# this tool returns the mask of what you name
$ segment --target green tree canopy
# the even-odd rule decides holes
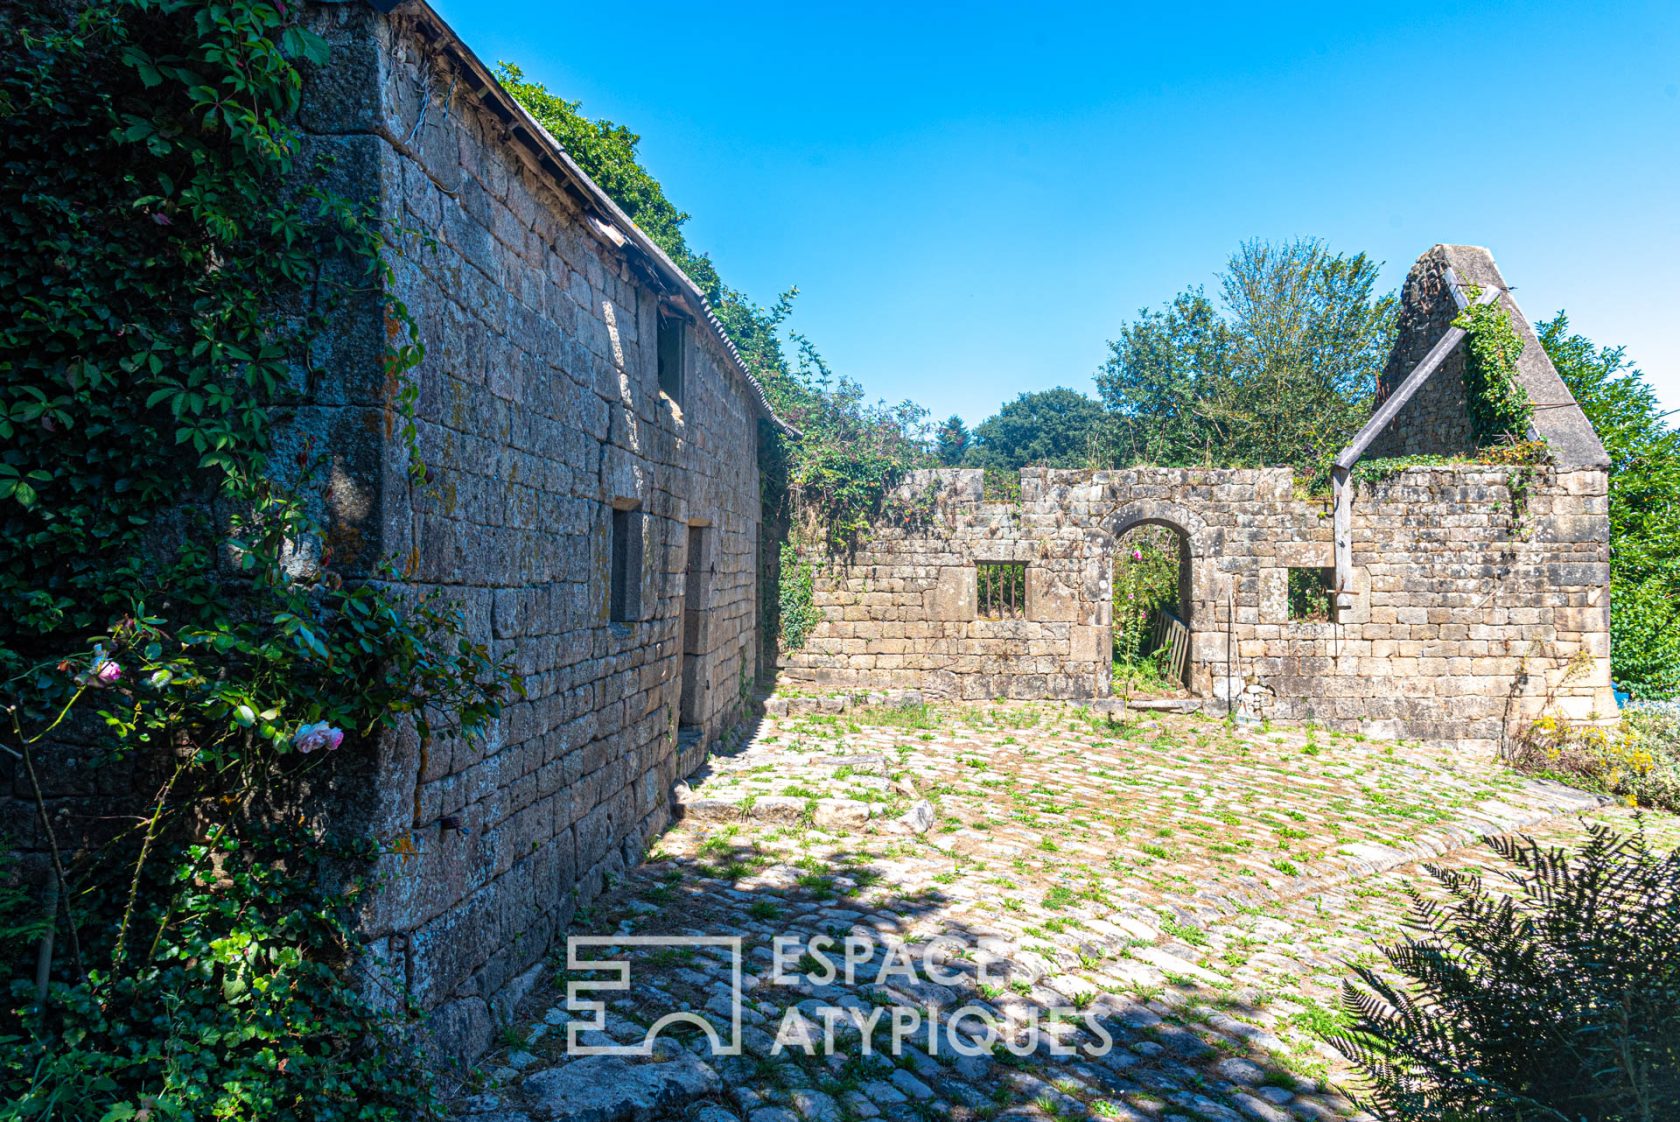
[[[1563,312],[1538,327],[1539,339],[1575,398],[1593,424],[1610,457],[1612,672],[1617,683],[1640,697],[1671,697],[1680,692],[1680,430],[1670,427],[1651,386],[1619,347],[1598,347],[1581,335],[1571,333],[1568,318]]]
[[[968,464],[994,470],[1016,470],[1029,464],[1065,468],[1090,466],[1093,449],[1100,446],[1106,420],[1101,404],[1072,389],[1059,387],[1020,395],[974,429],[975,442],[965,458]]]
[[[1393,340],[1396,297],[1375,292],[1379,264],[1363,254],[1334,254],[1318,239],[1304,239],[1278,244],[1252,240],[1238,248],[1221,275],[1218,306],[1199,288],[1186,289],[1160,311],[1144,309],[1110,346],[1110,355],[1096,378],[1101,399],[1113,417],[1111,457],[1117,463],[1284,465],[1317,472],[1369,416],[1377,378]]]
[[[934,451],[935,457],[942,466],[956,466],[962,462],[972,443],[972,435],[959,415],[953,414],[940,424],[936,430]]]

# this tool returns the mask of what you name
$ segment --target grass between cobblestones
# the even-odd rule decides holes
[[[1319,1036],[1341,1022],[1337,991],[1349,963],[1373,963],[1405,927],[1408,887],[1424,880],[1419,857],[1455,866],[1492,863],[1478,836],[1517,828],[1557,845],[1582,835],[1582,819],[1622,821],[1628,812],[1516,774],[1486,756],[1301,727],[1235,726],[1197,715],[1106,717],[1066,704],[991,705],[857,709],[766,718],[738,750],[713,758],[682,796],[683,814],[641,866],[574,922],[574,933],[741,935],[746,949],[745,1055],[710,1058],[697,1031],[676,1033],[722,1076],[723,1094],[690,1110],[760,1122],[886,1118],[1328,1119],[1355,1115],[1333,1084],[1346,1074]],[[716,947],[633,948],[632,993],[609,1004],[608,1037],[637,1041],[657,1016],[682,1008],[719,1010],[729,957]],[[520,1109],[522,1075],[565,1061],[564,970],[557,970],[480,1073],[462,1112]],[[790,1023],[818,1026],[821,1007],[933,1009],[935,1025],[890,1056],[891,1017],[880,1017],[867,1050],[859,1033],[843,1034],[832,1056],[773,1046]],[[819,958],[793,955],[787,972],[815,975],[785,986],[772,977],[774,938],[870,939],[852,984],[822,977]],[[967,1004],[989,1012],[1023,1043],[1025,1025],[1038,1024],[1037,1050],[1017,1056],[1004,1040],[983,1056],[952,1055],[950,1013]],[[878,977],[880,964],[903,953],[916,964],[916,978]],[[1655,842],[1680,842],[1680,819],[1647,817]],[[1104,1034],[1114,1043],[1103,1055],[1080,1052]]]

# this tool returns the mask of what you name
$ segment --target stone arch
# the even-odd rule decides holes
[[[1205,696],[1213,686],[1209,670],[1197,661],[1195,636],[1198,630],[1217,629],[1218,612],[1214,603],[1214,531],[1198,512],[1175,503],[1152,499],[1136,499],[1118,505],[1098,520],[1095,530],[1103,551],[1105,565],[1112,566],[1120,540],[1127,531],[1139,525],[1160,525],[1174,531],[1179,543],[1179,612],[1192,637],[1191,647],[1185,668],[1185,683],[1192,695]]]
[[[1184,622],[1194,630],[1198,626],[1211,596],[1207,566],[1209,558],[1209,529],[1206,521],[1193,511],[1176,504],[1154,500],[1139,500],[1125,504],[1101,520],[1100,527],[1106,538],[1106,548],[1110,554],[1123,535],[1133,527],[1144,524],[1162,525],[1176,532],[1180,545],[1180,608],[1184,615]]]

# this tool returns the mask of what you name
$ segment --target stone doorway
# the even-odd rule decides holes
[[[708,526],[691,524],[687,530],[687,556],[683,607],[681,691],[679,705],[679,736],[698,737],[705,719],[705,616],[709,587]]]
[[[1111,587],[1112,688],[1116,694],[1181,695],[1189,693],[1192,613],[1190,549],[1187,535],[1177,527],[1161,521],[1138,521],[1123,530],[1115,540]]]

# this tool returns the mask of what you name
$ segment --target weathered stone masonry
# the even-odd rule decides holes
[[[407,228],[389,291],[414,314],[427,354],[418,371],[418,442],[432,481],[413,486],[375,362],[383,315],[377,304],[347,316],[331,360],[340,384],[312,387],[315,416],[301,423],[352,448],[334,485],[333,536],[366,554],[407,560],[416,590],[440,589],[465,604],[473,633],[515,657],[529,696],[511,703],[487,745],[389,737],[363,809],[376,836],[411,839],[415,854],[387,860],[387,884],[364,918],[376,954],[434,1016],[433,1034],[461,1055],[483,1049],[499,1007],[517,999],[525,975],[607,876],[639,860],[646,839],[667,823],[671,785],[700,762],[707,744],[739,719],[758,660],[759,426],[775,419],[692,285],[519,109],[425,5],[407,3],[388,15],[352,4],[322,9],[320,27],[333,43],[333,64],[310,81],[304,122],[348,189],[362,193],[394,227]],[[666,345],[668,394],[661,392],[660,316],[682,341]],[[614,571],[632,585],[613,593]],[[681,352],[680,389],[670,358]]]
[[[1101,698],[1110,694],[1110,582],[1116,538],[1140,522],[1170,525],[1187,541],[1186,604],[1191,640],[1190,689],[1250,714],[1320,721],[1386,735],[1492,743],[1508,723],[1550,700],[1576,718],[1614,712],[1609,690],[1607,475],[1604,454],[1509,295],[1504,301],[1527,345],[1520,374],[1537,405],[1535,428],[1552,448],[1553,463],[1539,467],[1457,465],[1412,468],[1375,484],[1358,484],[1351,507],[1349,605],[1330,623],[1289,619],[1288,569],[1333,567],[1333,521],[1328,500],[1297,497],[1291,469],[1229,470],[1140,468],[1105,472],[1024,470],[1020,503],[984,503],[979,471],[923,472],[905,484],[905,496],[937,490],[937,513],[927,527],[911,530],[882,527],[848,564],[811,554],[818,568],[817,597],[825,615],[803,649],[784,659],[783,679],[796,685],[849,689],[900,687],[957,698]],[[1420,261],[1406,287],[1404,327],[1389,374],[1409,369],[1453,318],[1440,307],[1449,264],[1463,282],[1505,287],[1485,250],[1439,246]],[[1420,424],[1422,436],[1390,438],[1392,453],[1462,453],[1468,430],[1447,420],[1464,409],[1460,362],[1406,404],[1397,425]],[[1026,563],[1026,610],[1022,619],[976,619],[976,562]]]

